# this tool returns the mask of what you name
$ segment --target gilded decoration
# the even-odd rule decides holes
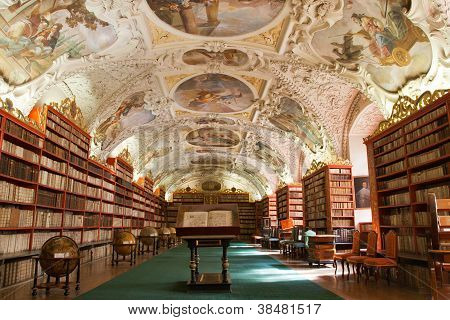
[[[45,131],[46,112],[46,108],[43,107],[39,109],[39,116],[36,120],[24,115],[19,109],[15,108],[12,101],[8,98],[4,99],[0,98],[0,109],[4,110],[19,120],[41,131]]]
[[[119,153],[118,158],[122,159],[123,160],[131,166],[132,166],[132,158],[131,154],[128,149],[128,147],[124,149]]]
[[[188,186],[188,187],[181,189],[176,190],[174,193],[200,193],[202,192],[194,188],[192,188]]]
[[[241,76],[241,77],[254,86],[254,87],[258,93],[259,94],[260,94],[264,84],[265,80],[258,78],[253,77],[244,75]]]
[[[378,128],[372,135],[364,140],[367,140],[374,136],[379,134],[409,116],[429,105],[433,102],[437,100],[446,94],[450,92],[450,89],[443,90],[438,90],[432,93],[428,91],[422,94],[419,98],[415,99],[415,100],[409,97],[400,97],[398,101],[394,104],[392,113],[389,119],[380,123]]]
[[[102,159],[95,155],[91,155],[89,158],[94,161],[102,165],[107,166],[107,165],[106,161]]]
[[[350,160],[343,159],[339,158],[335,158],[335,159],[328,161],[319,161],[313,160],[310,167],[306,172],[304,176],[306,177],[316,172],[324,167],[328,165],[352,165],[350,161]]]
[[[51,107],[72,121],[77,125],[84,130],[86,130],[86,126],[84,118],[80,109],[77,105],[75,99],[73,98],[64,98],[60,103],[52,102],[49,104],[44,106],[48,106]]]
[[[229,189],[226,189],[222,192],[225,193],[230,193],[230,194],[232,193],[237,194],[235,193],[241,194],[249,193],[244,191],[245,190],[238,189],[234,187],[233,187]]]
[[[175,42],[183,41],[186,39],[177,36],[171,33],[164,30],[152,23],[150,23],[150,27],[152,35],[153,44],[158,45],[170,43]]]
[[[253,43],[260,44],[271,47],[275,49],[277,48],[279,37],[280,39],[282,28],[284,23],[283,21],[278,24],[278,25],[267,31],[251,37],[244,40],[244,41]]]
[[[188,77],[192,75],[193,74],[176,74],[178,75],[166,76],[165,78],[169,91],[178,83],[183,79]]]

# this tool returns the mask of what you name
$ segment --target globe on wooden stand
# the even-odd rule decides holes
[[[159,231],[159,240],[161,244],[161,246],[168,248],[171,248],[171,241],[170,243],[171,232],[170,228],[166,227],[162,227]]]
[[[152,255],[154,255],[158,253],[158,236],[159,238],[158,230],[152,227],[146,227],[141,230],[139,237],[138,235],[138,255],[144,254],[144,247],[147,246],[147,251],[145,252],[150,252],[150,247],[152,247]]]
[[[57,288],[64,289],[64,295],[69,295],[69,275],[77,268],[76,285],[75,289],[78,291],[80,288],[80,254],[78,246],[74,240],[66,236],[56,236],[47,240],[43,245],[39,256],[33,257],[35,260],[34,282],[32,290],[32,295],[35,296],[38,289],[46,289],[46,293],[52,288]],[[43,273],[47,275],[47,282],[38,285],[38,262],[42,269]],[[60,278],[65,276],[65,282],[61,283]],[[55,282],[51,283],[51,277],[55,277]]]
[[[117,265],[121,261],[127,261],[125,257],[130,256],[130,261],[129,259],[130,265],[135,264],[136,260],[136,254],[137,244],[135,236],[131,232],[125,231],[118,231],[114,236],[113,242],[112,261],[112,265]],[[119,255],[123,257],[123,259],[119,261]]]

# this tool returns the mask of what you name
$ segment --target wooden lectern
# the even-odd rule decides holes
[[[218,290],[231,292],[231,279],[229,275],[229,263],[227,253],[230,242],[238,236],[240,231],[238,208],[237,204],[220,204],[216,205],[202,205],[180,206],[177,218],[177,235],[187,242],[190,250],[190,262],[191,278],[187,284],[189,290]],[[222,273],[199,273],[199,247],[222,247]]]

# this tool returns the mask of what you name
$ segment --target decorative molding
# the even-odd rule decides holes
[[[48,104],[44,105],[44,107],[51,107],[72,121],[85,131],[87,129],[83,115],[74,98],[65,98],[60,103],[52,102]]]
[[[264,45],[276,49],[278,45],[278,41],[280,38],[284,22],[285,21],[281,21],[278,25],[267,31],[251,37],[243,40],[247,42]]]
[[[392,126],[409,116],[415,113],[450,92],[450,89],[445,89],[443,90],[438,90],[432,93],[428,91],[424,93],[416,99],[414,99],[405,96],[400,98],[394,105],[392,113],[389,119],[380,123],[377,130],[373,134],[364,140],[366,141],[375,136],[388,129]]]
[[[193,75],[193,73],[189,73],[185,74],[181,74],[166,76],[165,79],[167,86],[168,90],[171,91],[173,87],[183,79],[184,79]]]
[[[347,160],[337,158],[332,160],[326,161],[319,161],[313,160],[310,167],[306,172],[304,176],[305,177],[306,177],[316,172],[324,167],[328,165],[347,165],[351,166],[352,165],[350,161],[351,160]]]
[[[150,21],[149,23],[152,35],[152,41],[154,45],[160,45],[167,44],[175,42],[185,41],[187,40],[183,38],[175,35],[159,27]]]
[[[121,159],[127,163],[131,166],[133,166],[133,163],[131,153],[129,151],[128,147],[127,147],[121,151],[118,155],[117,157]]]
[[[238,189],[234,187],[231,188],[227,189],[225,189],[222,191],[223,193],[234,194],[244,194],[249,193],[243,190],[239,189]]]

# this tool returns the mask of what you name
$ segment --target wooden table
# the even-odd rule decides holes
[[[232,240],[237,237],[233,235],[201,235],[197,236],[190,236],[180,237],[184,240],[187,241],[190,252],[190,263],[189,265],[191,273],[191,277],[187,284],[189,290],[210,290],[231,292],[231,280],[229,272],[228,248]],[[222,273],[199,273],[200,258],[198,248],[201,247],[222,247]]]

